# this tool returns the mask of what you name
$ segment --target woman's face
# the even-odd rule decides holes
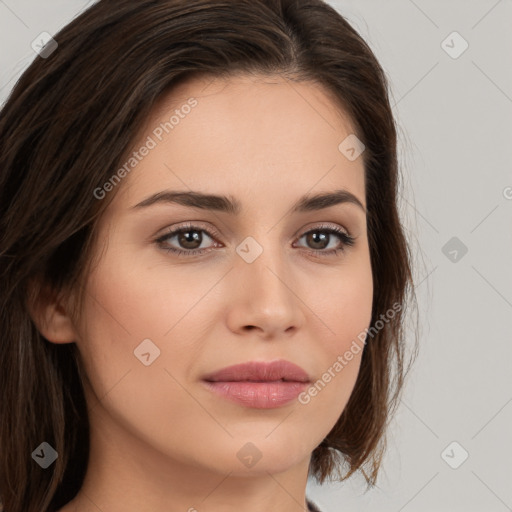
[[[366,227],[364,166],[361,158],[347,158],[338,147],[354,130],[318,85],[285,81],[280,78],[253,79],[238,77],[223,81],[197,80],[182,84],[159,103],[133,148],[138,156],[128,155],[121,183],[102,189],[118,192],[99,226],[98,262],[89,278],[82,324],[76,327],[76,339],[92,389],[86,389],[91,411],[91,427],[113,433],[110,441],[121,445],[123,438],[188,467],[238,475],[282,471],[294,465],[309,464],[310,455],[337,422],[350,397],[359,369],[362,351],[353,351],[350,362],[344,356],[370,322],[373,286]],[[309,377],[309,385],[228,384],[215,387],[245,393],[246,401],[233,400],[211,389],[202,379],[224,367],[252,361],[269,362],[283,359],[301,367]],[[226,196],[239,205],[238,214],[224,207],[227,201],[218,199],[144,202],[153,195],[165,192]],[[312,203],[309,208],[294,209],[305,198],[344,190],[357,198],[363,207],[351,202]],[[292,400],[272,402],[267,391],[298,390]],[[335,228],[355,238],[353,246],[345,245],[344,237],[329,231]],[[319,380],[316,394],[306,390]],[[185,229],[174,236],[170,230]]]

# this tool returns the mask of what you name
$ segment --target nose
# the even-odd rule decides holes
[[[301,295],[300,284],[294,277],[294,270],[287,260],[289,256],[278,243],[270,241],[263,246],[263,251],[250,263],[251,258],[243,258],[244,254],[235,260],[235,267],[230,274],[234,291],[229,305],[228,322],[231,331],[239,333],[254,332],[264,339],[271,339],[281,336],[290,336],[302,327],[305,317],[304,313],[305,303]],[[241,244],[244,249],[254,250],[249,241],[247,246]]]

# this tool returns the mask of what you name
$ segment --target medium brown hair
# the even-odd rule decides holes
[[[339,109],[348,115],[364,147],[368,237],[374,286],[371,326],[398,303],[401,307],[375,334],[368,335],[355,388],[335,427],[313,452],[309,471],[321,483],[328,477],[346,478],[360,469],[369,485],[375,484],[385,446],[386,427],[399,398],[406,374],[404,317],[408,298],[414,298],[410,254],[397,211],[398,187],[397,138],[385,74],[368,45],[338,12],[320,0],[100,0],[54,36],[59,46],[48,58],[37,57],[17,82],[1,112],[0,121],[0,350],[0,498],[7,512],[56,511],[75,496],[82,484],[88,460],[89,424],[82,383],[84,374],[76,344],[51,344],[38,331],[29,313],[31,301],[77,290],[80,297],[73,314],[79,320],[99,220],[117,191],[110,192],[105,200],[98,200],[93,193],[113,176],[157,101],[184,79],[197,76],[226,77],[242,74],[257,76],[281,75],[292,81],[310,81],[330,92]],[[43,440],[58,452],[58,459],[45,471],[30,456]],[[345,461],[350,469],[345,476],[338,470]]]

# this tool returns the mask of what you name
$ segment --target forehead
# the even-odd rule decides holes
[[[279,77],[259,77],[237,76],[223,79],[206,77],[189,80],[178,85],[158,101],[138,134],[123,166],[132,154],[145,146],[151,147],[122,180],[122,192],[114,201],[113,207],[126,208],[160,189],[198,190],[208,192],[256,197],[260,193],[269,198],[269,188],[281,190],[280,198],[284,200],[283,191],[294,195],[302,195],[317,185],[322,189],[343,187],[358,195],[364,204],[364,168],[362,158],[350,162],[337,148],[343,140],[354,132],[353,124],[331,95],[319,84],[311,82],[295,82]]]

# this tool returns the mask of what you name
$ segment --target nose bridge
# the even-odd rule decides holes
[[[237,246],[236,251],[239,257],[236,266],[236,279],[240,280],[242,292],[248,295],[246,299],[256,308],[258,312],[267,315],[278,315],[289,317],[293,308],[297,306],[291,281],[291,269],[288,261],[289,253],[279,238],[275,230],[270,231],[261,229],[252,236],[248,236]]]
[[[256,328],[265,338],[274,339],[298,329],[304,322],[304,312],[301,305],[302,303],[296,295],[294,280],[294,267],[291,260],[293,255],[287,246],[288,242],[281,234],[279,229],[270,229],[276,223],[262,222],[256,226],[254,222],[244,230],[246,235],[236,247],[236,256],[234,260],[234,271],[230,274],[237,291],[232,296],[228,310],[227,318],[228,324],[233,331],[239,333]]]

